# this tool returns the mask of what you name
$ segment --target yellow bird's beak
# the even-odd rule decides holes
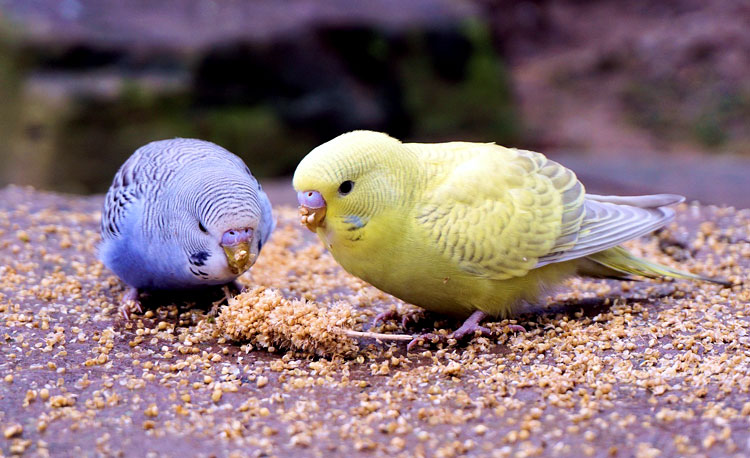
[[[254,264],[256,256],[250,251],[249,242],[245,241],[236,244],[222,247],[225,253],[229,267],[232,273],[238,275],[243,273],[249,269]]]
[[[302,191],[298,192],[299,212],[301,219],[301,223],[311,231],[315,233],[318,227],[322,227],[324,225],[326,213],[326,205],[325,201],[318,191]]]

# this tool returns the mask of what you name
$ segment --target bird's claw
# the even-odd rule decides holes
[[[446,336],[433,333],[426,333],[420,335],[416,337],[407,344],[407,352],[412,351],[416,345],[430,344],[436,344],[447,341],[448,338]]]
[[[520,332],[525,333],[526,331],[525,327],[521,325],[513,324],[508,324],[506,327],[509,331],[514,332]]]
[[[417,325],[421,321],[425,319],[425,315],[424,311],[419,310],[401,314],[401,325],[403,329],[409,328],[413,324]]]
[[[411,351],[416,345],[428,343],[434,345],[441,343],[448,343],[451,339],[459,342],[471,337],[490,337],[494,334],[490,329],[483,326],[474,325],[470,326],[465,326],[465,325],[448,335],[444,335],[433,333],[426,333],[418,336],[411,341],[407,346],[407,351]]]
[[[241,283],[236,279],[231,282],[228,285],[233,291],[234,294],[240,294],[248,290],[249,288],[248,286]]]
[[[473,324],[468,325],[465,323],[450,335],[450,338],[460,341],[468,337],[490,337],[494,334],[490,329],[486,327]]]
[[[139,299],[139,291],[135,288],[129,288],[123,296],[121,305],[119,308],[120,313],[126,321],[130,321],[130,315],[133,310],[139,314],[143,314],[141,303]]]
[[[440,335],[433,333],[423,334],[413,339],[407,346],[407,351],[411,351],[417,344],[430,342],[432,344],[445,343],[452,339],[456,341],[461,341],[468,338],[479,337],[492,337],[494,334],[492,330],[479,324],[486,316],[485,312],[477,311],[472,314],[459,328],[449,335]],[[527,332],[523,326],[515,324],[508,324],[505,328],[512,332]]]
[[[390,309],[390,310],[380,313],[373,319],[372,326],[377,326],[378,324],[393,320],[400,320],[402,328],[406,329],[413,323],[418,323],[424,316],[424,312],[420,311],[416,311],[404,313],[401,313],[395,309]]]
[[[399,312],[395,309],[389,309],[388,311],[382,312],[376,315],[371,325],[373,328],[381,323],[385,323],[386,321],[395,320],[400,316]]]
[[[232,298],[236,295],[240,294],[246,290],[247,290],[247,287],[241,284],[236,280],[235,280],[223,286],[222,289],[224,293],[224,297],[212,303],[212,306],[208,313],[208,317],[214,318],[218,317],[220,310],[222,304],[226,301],[227,304],[229,304]]]

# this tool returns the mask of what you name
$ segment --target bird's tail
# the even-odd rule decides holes
[[[587,263],[581,267],[582,273],[586,275],[621,278],[628,275],[637,275],[649,278],[669,277],[718,283],[729,288],[733,284],[724,279],[707,277],[682,271],[663,265],[651,262],[633,255],[623,247],[617,246],[606,250],[592,254],[586,257]]]

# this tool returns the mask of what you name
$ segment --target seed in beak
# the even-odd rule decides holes
[[[246,241],[235,245],[225,246],[223,247],[227,260],[230,271],[237,275],[241,274],[251,267],[255,261],[255,256],[250,253],[249,247],[249,243]]]

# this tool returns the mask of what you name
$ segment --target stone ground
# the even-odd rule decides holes
[[[570,281],[544,305],[526,311],[517,318],[527,333],[506,333],[503,321],[489,324],[497,335],[468,344],[418,349],[407,354],[404,345],[361,341],[354,355],[316,357],[304,352],[228,340],[208,312],[215,297],[151,297],[144,314],[125,322],[116,311],[124,286],[95,259],[101,197],[74,197],[12,187],[0,190],[0,438],[0,455],[57,456],[314,456],[349,455],[394,456],[750,456],[750,346],[749,291],[738,285],[731,288],[680,281]],[[375,314],[391,307],[409,311],[409,307],[343,272],[310,234],[298,225],[293,207],[279,207],[277,231],[244,283],[280,290],[288,298],[303,298],[328,308],[343,304],[352,310],[357,329],[366,328]],[[676,222],[658,234],[629,243],[628,248],[655,261],[747,283],[750,270],[750,211],[682,204]],[[417,332],[389,322],[378,330],[387,333]],[[456,323],[436,319],[425,325],[452,328]]]

